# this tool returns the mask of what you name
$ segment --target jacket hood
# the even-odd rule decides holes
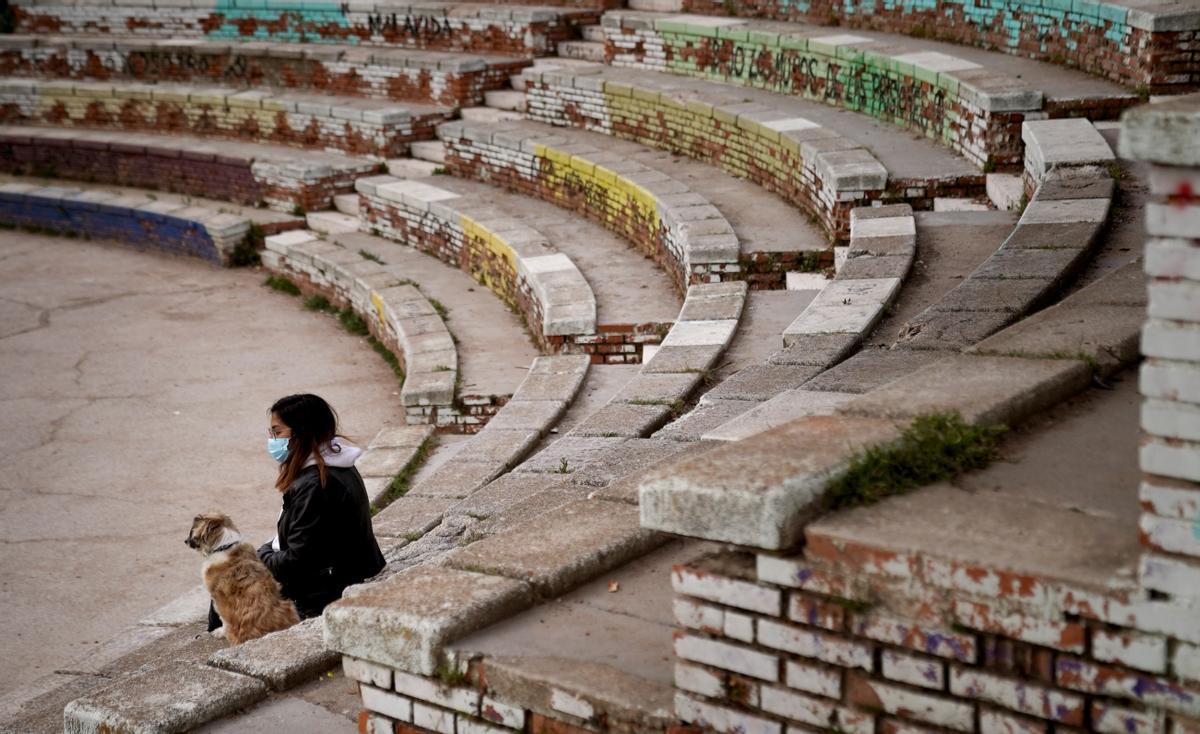
[[[355,462],[364,452],[361,448],[343,442],[336,437],[328,444],[321,447],[321,456],[327,466],[338,468],[348,468],[353,467]],[[316,464],[315,457],[310,457],[304,466],[311,466]]]

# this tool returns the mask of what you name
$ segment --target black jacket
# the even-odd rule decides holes
[[[258,549],[259,556],[282,586],[282,594],[295,602],[302,617],[318,616],[328,603],[340,597],[345,587],[366,580],[383,569],[385,561],[373,533],[368,497],[361,477],[355,468],[326,467],[327,481],[325,487],[320,486],[317,466],[311,466],[303,470],[283,496],[283,510],[277,524],[280,551],[275,551],[269,542]]]

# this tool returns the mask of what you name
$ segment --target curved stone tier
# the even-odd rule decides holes
[[[484,92],[507,87],[509,77],[531,63],[526,59],[430,51],[340,45],[300,46],[286,42],[262,43],[99,36],[8,36],[0,36],[0,74],[9,76],[90,80],[129,80],[149,82],[188,82],[286,89],[438,105],[467,107],[484,104]]]
[[[594,66],[573,67],[548,71],[528,70],[521,74],[526,83],[528,115],[538,121],[586,128],[715,163],[735,176],[747,177],[813,216],[832,237],[843,241],[849,234],[849,210],[876,202],[904,201],[928,209],[935,197],[972,195],[981,189],[985,179],[960,162],[920,162],[901,173],[890,172],[866,146],[808,118],[795,107],[809,105],[779,96],[747,100],[741,90],[700,80],[686,80],[667,75]]]
[[[557,252],[540,232],[488,207],[472,204],[472,200],[425,182],[380,176],[358,179],[355,187],[360,196],[359,214],[363,230],[412,246],[466,271],[520,312],[542,349],[558,351],[576,343],[576,337],[596,334],[596,302],[590,286],[568,256]]]
[[[214,209],[107,192],[22,183],[0,184],[0,223],[7,227],[27,228],[72,236],[118,240],[139,247],[192,256],[225,265],[231,264],[238,253],[252,254],[254,245],[248,240],[252,221],[244,216],[223,213]]]
[[[459,431],[480,421],[457,401],[458,354],[455,343],[438,312],[418,288],[391,273],[380,263],[339,245],[319,239],[309,231],[295,231],[267,238],[263,259],[264,266],[293,281],[304,292],[322,294],[336,306],[350,308],[366,321],[372,332],[403,364],[405,377],[400,395],[407,422],[411,424],[429,423],[447,431]]]
[[[354,98],[254,90],[197,87],[188,85],[86,82],[50,82],[9,78],[0,80],[0,107],[3,121],[132,131],[169,132],[248,140],[330,150],[351,154],[389,157],[405,153],[410,141],[433,138],[434,126],[450,116],[448,109],[418,106],[401,106],[391,102]]]
[[[979,52],[971,52],[975,60],[903,40],[840,33],[824,27],[698,16],[613,12],[604,15],[607,55],[611,64],[716,80],[786,94],[863,113],[914,132],[954,149],[980,168],[1015,166],[1021,162],[1020,124],[1027,119],[1041,119],[1046,115],[1115,119],[1123,109],[1140,101],[1137,96],[1118,88],[1088,95],[1075,85],[1067,99],[1050,100],[1037,81],[1068,73],[1025,63],[1015,72],[989,66]]]
[[[681,292],[692,284],[738,274],[739,246],[731,224],[711,205],[680,182],[628,158],[587,145],[571,144],[568,140],[528,124],[489,125],[455,122],[441,126],[438,133],[447,146],[447,168],[461,176],[499,183],[505,187],[572,208],[614,230],[655,259],[671,277]]]
[[[265,206],[287,213],[331,208],[335,196],[352,191],[355,178],[375,172],[376,162],[315,151],[301,152],[280,146],[228,141],[221,142],[170,135],[0,125],[0,172],[90,181],[173,192],[255,206]]]
[[[676,9],[722,16],[734,15],[809,22],[908,34],[920,38],[932,37],[1066,65],[1156,94],[1177,93],[1200,86],[1200,75],[1190,45],[1200,27],[1200,10],[1190,3],[1126,0],[1051,2],[1036,0],[998,0],[983,6],[964,0],[902,0],[885,4],[823,0],[795,3],[772,0],[739,0],[727,4],[716,0],[683,0]]]
[[[381,44],[411,48],[500,53],[529,56],[553,54],[557,42],[578,37],[580,27],[599,22],[599,9],[471,3],[433,2],[413,4],[362,2],[309,2],[289,0],[267,4],[261,0],[188,0],[182,3],[165,0],[120,0],[120,4],[77,4],[60,0],[25,0],[13,6],[17,31],[35,34],[105,34],[182,39],[274,41],[310,43]]]

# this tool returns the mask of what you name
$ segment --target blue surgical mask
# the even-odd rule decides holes
[[[282,463],[287,459],[289,452],[288,444],[290,439],[286,437],[280,438],[268,438],[267,443],[267,451],[276,462]]]

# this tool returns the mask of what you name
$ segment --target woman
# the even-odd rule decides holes
[[[337,434],[337,418],[331,407],[317,395],[303,394],[283,397],[271,407],[268,452],[281,465],[275,486],[282,494],[283,509],[277,523],[278,536],[258,549],[258,555],[281,585],[283,596],[294,601],[302,619],[320,615],[326,605],[340,597],[347,586],[366,580],[383,569],[385,562],[373,532],[368,499],[363,482],[354,464],[363,450],[343,443]],[[209,630],[221,625],[215,613],[210,612]]]

